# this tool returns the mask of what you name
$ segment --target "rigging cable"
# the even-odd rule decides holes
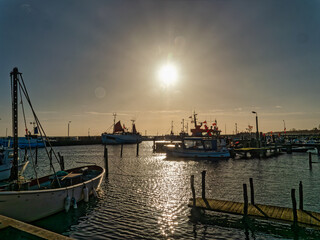
[[[19,81],[18,80],[19,85],[19,89],[21,98],[21,102],[23,115],[25,127],[25,128],[27,132],[27,127],[25,114],[23,100],[21,90],[21,85]],[[38,174],[35,167],[35,163],[34,163],[32,155],[31,156],[31,160],[33,167],[38,186],[40,189],[40,184],[38,178]],[[30,139],[28,135],[29,134],[26,134],[29,145],[30,154],[31,152],[31,144]]]
[[[27,91],[21,72],[20,75],[22,83],[22,88],[21,88],[32,111],[33,115],[38,127],[40,127],[39,130],[42,141],[44,142],[43,138],[45,137],[46,141],[48,142],[51,149],[58,163],[61,165],[60,161],[59,161],[55,152],[53,149],[51,144],[40,122],[35,112],[33,107],[29,96]],[[52,163],[52,161],[50,164],[59,185],[61,187],[60,181],[58,177],[57,176],[55,169]],[[49,152],[47,148],[45,142],[45,149],[48,157],[50,158]]]

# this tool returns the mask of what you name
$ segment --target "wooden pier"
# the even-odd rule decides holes
[[[290,222],[294,223],[294,216],[292,208],[281,207],[268,205],[256,204],[248,204],[247,212],[247,216],[283,221]],[[232,214],[243,215],[246,213],[244,212],[245,204],[243,203],[230,201],[226,201],[213,199],[209,199],[195,198],[195,207],[201,209],[214,211],[227,213]],[[320,213],[318,213],[297,209],[297,222],[303,224],[308,225],[312,225],[320,227]],[[190,199],[188,206],[193,208],[193,199]]]
[[[292,208],[259,204],[255,203],[254,192],[253,179],[249,178],[250,186],[250,199],[251,203],[249,203],[248,197],[247,184],[243,184],[243,197],[244,201],[243,203],[239,202],[219,200],[215,199],[208,199],[206,196],[205,180],[206,176],[206,171],[202,171],[202,198],[196,198],[194,183],[194,175],[191,176],[191,183],[192,199],[190,199],[188,206],[192,208],[193,210],[198,209],[222,212],[232,214],[242,215],[245,217],[252,217],[263,218],[267,220],[275,220],[293,223],[294,227],[300,224],[312,226],[320,229],[320,213],[308,211],[304,210],[303,189],[302,181],[299,184],[299,209],[297,209],[297,203],[295,193],[295,189],[291,189],[291,194]]]
[[[58,234],[42,228],[33,225],[20,221],[1,215],[0,216],[0,228],[2,229],[7,227],[11,227],[34,236],[44,239],[65,240],[71,240],[72,238]]]
[[[251,155],[249,156],[255,158],[275,156],[281,154],[281,146],[275,146],[273,147],[267,147],[255,148],[251,147],[245,148],[237,148],[233,149],[234,152],[241,155],[245,158],[248,158],[248,153]]]

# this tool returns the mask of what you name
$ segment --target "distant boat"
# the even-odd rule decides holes
[[[166,152],[167,156],[186,158],[190,157],[193,158],[230,158],[230,153],[226,147],[224,143],[218,144],[218,139],[207,138],[193,137],[185,137],[181,143],[177,143],[174,145],[170,145],[166,148]]]
[[[6,180],[10,178],[12,166],[13,166],[13,150],[12,148],[2,147],[4,148],[0,148],[0,181]],[[26,161],[24,162],[19,162],[18,165],[19,171],[21,171],[23,167],[25,168],[29,162],[30,161]]]
[[[201,124],[198,124],[197,119],[197,114],[194,112],[193,116],[188,117],[191,118],[191,122],[194,123],[194,128],[190,129],[192,136],[197,137],[204,137],[202,136],[211,137],[216,137],[220,135],[221,131],[218,128],[216,119],[215,122],[211,125],[213,126],[208,127],[206,121],[202,122],[199,123]],[[203,126],[204,128],[201,127]]]
[[[39,147],[37,148],[42,148],[46,146],[45,142],[41,137],[32,135],[33,136],[19,137],[18,147],[21,148],[30,148],[28,147],[34,148]],[[0,146],[8,147],[12,148],[13,146],[13,138],[9,137],[5,138],[0,138]]]
[[[106,132],[102,134],[102,143],[105,144],[109,145],[128,144],[133,144],[142,142],[142,136],[137,132],[134,120],[132,120],[132,131],[130,132],[124,127],[122,127],[121,123],[119,120],[116,124],[115,122],[116,114],[114,114],[114,120],[113,133],[106,133]]]

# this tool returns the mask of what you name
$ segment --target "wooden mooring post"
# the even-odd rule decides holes
[[[38,163],[38,146],[36,146],[35,153],[35,165],[39,164]]]
[[[299,186],[299,209],[302,210],[303,210],[303,188],[302,181],[300,181]]]
[[[58,152],[59,162],[61,171],[64,171],[64,157],[59,153],[61,152]]]
[[[296,200],[295,193],[295,189],[291,189],[291,195],[292,203],[293,219],[294,225],[296,225],[298,221],[297,212]]]
[[[104,145],[104,155],[105,165],[106,175],[107,177],[109,172],[108,169],[108,150],[106,145]]]
[[[196,198],[194,184],[194,175],[191,175],[190,181],[191,185],[192,195],[193,203],[193,207],[197,206],[196,205]]]
[[[309,169],[312,170],[312,156],[310,151],[309,154]]]
[[[206,171],[202,171],[202,198],[205,199],[206,198],[206,194],[205,183]]]
[[[254,189],[253,182],[253,178],[251,178],[249,179],[250,185],[250,190],[251,200],[251,204],[254,205],[255,204],[254,197]]]
[[[139,156],[139,143],[137,143],[136,152],[136,156]]]
[[[121,144],[121,147],[120,156],[122,159],[123,151],[123,144]]]
[[[28,161],[27,160],[27,153],[28,155],[27,150],[27,146],[25,149],[24,158],[24,162]]]
[[[245,184],[243,184],[243,189],[244,205],[243,209],[244,215],[245,216],[249,215],[248,214],[248,200],[247,189],[247,185]]]

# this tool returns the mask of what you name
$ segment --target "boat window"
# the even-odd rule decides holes
[[[184,141],[185,147],[185,148],[190,149],[188,148],[195,149],[203,149],[203,145],[201,140],[186,140]]]
[[[212,142],[210,141],[204,141],[205,149],[212,149]]]

